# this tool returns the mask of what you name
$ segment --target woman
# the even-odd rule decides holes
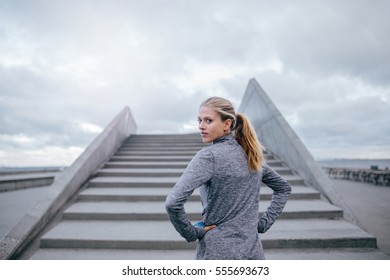
[[[262,147],[250,122],[243,114],[236,114],[230,101],[219,97],[212,97],[203,102],[200,106],[198,119],[200,132],[203,142],[213,144],[200,150],[190,162],[183,174],[168,195],[166,201],[166,209],[170,219],[176,230],[189,242],[198,241],[196,259],[264,259],[264,253],[258,233],[265,233],[280,215],[286,203],[292,187],[264,162]],[[184,204],[195,189],[199,187],[203,210],[201,227],[192,225],[185,213]],[[259,218],[259,194],[261,182],[273,189],[273,198],[266,212]]]

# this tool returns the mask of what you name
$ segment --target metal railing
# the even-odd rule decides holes
[[[323,167],[326,173],[328,173],[329,177],[333,179],[341,179],[354,181],[374,184],[384,186],[390,186],[390,170],[381,170],[365,169],[349,168],[327,167]]]

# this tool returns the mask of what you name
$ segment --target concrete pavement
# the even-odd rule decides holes
[[[381,251],[390,256],[390,187],[376,186],[376,185],[359,182],[337,179],[332,179],[335,189],[359,220],[367,232],[377,237],[377,245]]]
[[[0,239],[6,235],[19,221],[35,204],[38,200],[44,193],[49,187],[45,186],[46,187],[37,187],[25,189],[4,192],[0,192]]]

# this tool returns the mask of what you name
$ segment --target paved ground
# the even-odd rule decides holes
[[[380,250],[390,256],[390,187],[377,186],[370,184],[363,183],[344,180],[338,179],[340,180],[332,180],[336,190],[357,217],[367,232],[377,237],[377,244]]]
[[[332,180],[337,191],[344,199],[346,203],[356,215],[367,232],[377,237],[378,246],[380,250],[390,256],[390,187],[383,187],[362,183],[343,180]],[[23,216],[35,203],[48,187],[39,187],[35,188],[0,193],[0,238],[4,236]]]
[[[34,205],[45,191],[49,187],[36,187],[34,188],[3,192],[0,192],[0,238],[6,235],[18,222]]]

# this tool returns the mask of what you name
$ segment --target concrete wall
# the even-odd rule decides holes
[[[12,259],[17,257],[22,251],[40,232],[47,224],[67,202],[71,198],[99,167],[111,157],[117,150],[128,136],[135,133],[137,128],[136,124],[129,108],[125,107],[105,129],[87,148],[75,161],[73,164],[57,177],[44,197],[38,201],[35,205],[21,220],[0,242],[0,259]]]
[[[360,226],[361,225],[355,216],[347,206],[342,199],[334,190],[333,185],[296,134],[255,79],[251,79],[246,90],[240,107],[238,111],[248,116],[252,123],[263,145],[301,175],[307,183],[311,185],[315,188],[333,204],[343,209],[345,218],[350,221]]]
[[[0,176],[0,193],[2,192],[18,190],[22,189],[38,187],[51,185],[54,180],[56,175],[61,173],[45,173],[43,174],[26,174],[7,176]]]

